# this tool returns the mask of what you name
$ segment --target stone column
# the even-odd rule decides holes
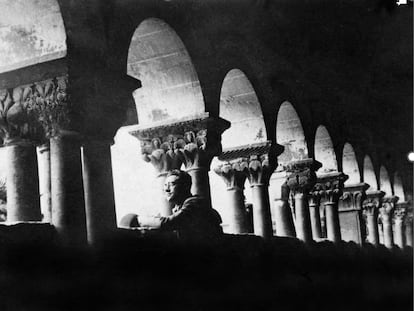
[[[407,210],[407,214],[405,220],[405,233],[406,245],[412,247],[413,247],[413,215],[412,208],[410,205]]]
[[[376,246],[378,246],[380,242],[379,235],[379,225],[378,220],[379,212],[379,208],[382,204],[382,198],[385,193],[381,191],[368,191],[366,194],[366,198],[363,202],[363,207],[366,218],[366,224],[368,232],[367,233],[367,238],[368,242]]]
[[[32,142],[21,140],[9,141],[5,143],[7,150],[7,179],[6,183],[7,189],[7,222],[32,221],[41,221],[41,216],[39,195],[38,170],[36,152],[36,147]]]
[[[312,231],[312,236],[314,240],[323,238],[322,231],[320,215],[320,205],[321,193],[319,190],[315,189],[309,193],[308,200],[309,208],[310,212],[310,216]]]
[[[81,142],[79,134],[75,132],[65,131],[61,130],[59,134],[50,139],[51,159],[51,179],[52,183],[51,187],[52,199],[52,223],[56,228],[64,244],[74,246],[85,246],[87,238],[84,195],[83,186],[81,156]]]
[[[308,201],[308,194],[314,185],[316,180],[315,172],[321,165],[320,163],[312,159],[307,159],[305,160],[295,161],[287,164],[285,168],[289,175],[287,179],[287,184],[290,189],[291,197],[293,198],[293,202],[295,213],[295,219],[296,233],[297,237],[305,242],[309,242],[312,241],[312,231]]]
[[[211,203],[209,179],[208,174],[213,157],[218,155],[222,152],[221,141],[221,135],[225,129],[229,127],[230,123],[224,119],[212,117],[207,112],[199,115],[191,117],[187,117],[177,120],[160,122],[149,127],[142,126],[138,126],[129,133],[139,139],[144,147],[153,142],[156,138],[160,144],[168,143],[171,149],[170,150],[176,154],[185,166],[186,170],[192,177],[192,194],[202,196]],[[148,154],[148,151],[143,149],[144,154]]]
[[[366,235],[366,227],[362,217],[363,207],[363,202],[366,197],[366,191],[369,187],[369,185],[365,183],[357,183],[359,184],[346,185],[343,190],[343,194],[340,198],[338,208],[341,232],[341,236],[344,241],[353,241],[361,245],[365,241]]]
[[[276,235],[284,237],[296,237],[296,233],[291,210],[289,203],[289,194],[290,190],[285,181],[285,183],[282,186],[281,194],[282,194],[280,199],[276,199],[274,203],[274,214],[276,226]]]
[[[394,212],[393,217],[394,215],[394,237],[393,235],[395,245],[396,245],[401,248],[401,249],[405,247],[406,243],[405,236],[405,219],[407,208],[407,202],[400,202],[402,203],[397,203]]]
[[[39,194],[38,169],[36,150],[36,143],[40,141],[43,137],[42,128],[38,122],[37,117],[31,110],[29,101],[33,89],[29,86],[25,86],[4,90],[0,90],[0,133],[7,151],[7,179],[6,183],[7,193],[7,222],[32,221],[41,221],[41,216]]]
[[[250,156],[248,170],[248,177],[252,191],[253,215],[253,221],[254,233],[265,238],[270,238],[273,234],[271,215],[270,209],[269,194],[268,190],[270,177],[274,169],[274,165],[269,164],[268,154],[263,154],[261,155],[254,155]]]
[[[323,192],[324,201],[326,217],[326,223],[327,239],[331,241],[336,243],[341,241],[341,233],[338,210],[338,205],[339,199],[342,194],[343,184],[347,177],[348,176],[340,172],[332,172],[334,173],[329,173],[318,176],[317,185]]]
[[[43,216],[42,221],[47,223],[51,223],[51,178],[50,155],[50,147],[49,142],[38,147],[37,152],[39,168],[39,181],[40,203],[41,211]]]
[[[385,245],[384,244],[384,233],[382,219],[380,215],[378,217],[378,224],[379,240],[379,244]]]
[[[218,175],[222,177],[227,187],[228,200],[230,212],[229,213],[230,217],[229,222],[229,233],[236,234],[249,233],[249,229],[246,209],[245,207],[244,184],[247,177],[248,161],[241,159],[234,162],[229,162],[220,165],[214,170]]]
[[[395,203],[398,201],[398,197],[394,196],[390,196],[388,197],[384,197],[383,200],[382,205],[379,210],[380,210],[380,216],[382,220],[384,236],[384,245],[388,248],[393,248],[394,243],[393,236],[392,223],[393,215],[395,207]]]
[[[89,140],[83,144],[83,175],[85,202],[85,206],[87,230],[87,236],[89,244],[95,244],[101,242],[117,228],[115,206],[111,156],[111,152],[110,148],[112,141]]]

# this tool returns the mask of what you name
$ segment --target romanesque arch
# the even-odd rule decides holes
[[[280,107],[277,115],[276,128],[276,141],[285,148],[283,153],[278,158],[279,167],[290,161],[301,160],[308,157],[308,148],[300,118],[291,103],[285,101]]]
[[[377,190],[379,189],[378,185],[378,181],[375,172],[373,164],[371,159],[369,155],[364,156],[363,176],[363,181],[368,184],[369,184],[369,186],[368,190]]]
[[[220,98],[220,117],[231,122],[231,127],[222,134],[222,142],[223,150],[251,145],[259,143],[265,143],[267,140],[267,133],[260,104],[254,88],[244,72],[239,69],[232,69],[226,75],[223,81]],[[228,210],[222,204],[227,201],[226,190],[223,186],[222,178],[211,172],[210,177],[212,192],[212,199],[213,207],[218,210],[223,217],[225,223]],[[250,189],[246,189],[245,193],[246,197],[246,202],[251,202],[251,196]],[[216,157],[211,166],[215,167],[220,163]],[[245,189],[250,186],[246,178]]]
[[[345,143],[343,150],[343,155],[342,159],[343,171],[344,174],[348,175],[348,179],[344,183],[350,185],[359,183],[361,180],[360,173],[355,153],[353,148],[351,144],[349,143]]]
[[[171,27],[161,19],[150,18],[143,21],[136,30],[131,40],[128,56],[127,74],[141,80],[143,87],[135,91],[133,95],[137,106],[139,124],[150,124],[154,122],[179,118],[204,112],[204,103],[199,81],[190,57],[182,41]]]
[[[338,165],[334,148],[331,138],[325,126],[321,125],[316,129],[315,140],[315,148],[314,146],[315,154],[315,159],[321,163],[322,167],[318,171],[318,173],[326,173],[338,171]]]
[[[163,20],[155,18],[149,18],[142,21],[135,31],[129,47],[127,70],[128,75],[141,80],[142,88],[135,90],[133,94],[136,105],[139,125],[150,125],[165,121],[173,120],[202,113],[205,111],[202,93],[198,78],[190,57],[182,41],[172,28]],[[156,178],[157,174],[152,166],[144,161],[141,156],[141,146],[139,141],[129,134],[130,127],[123,127],[118,132],[115,138],[115,144],[112,149],[112,157],[116,203],[118,220],[127,213],[157,213],[162,199],[159,193]],[[135,175],[130,172],[140,172]]]
[[[387,169],[382,165],[380,169],[380,190],[384,192],[385,192],[385,196],[392,196],[393,192],[391,183]]]
[[[399,197],[399,202],[405,202],[406,200],[405,192],[404,189],[403,185],[402,180],[398,172],[395,172],[393,182],[393,188],[394,192],[393,193],[394,195]]]

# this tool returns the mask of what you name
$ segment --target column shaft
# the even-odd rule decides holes
[[[284,237],[296,237],[296,234],[292,216],[291,209],[287,200],[278,199],[274,201],[274,214],[276,225],[276,235]]]
[[[49,223],[51,222],[51,177],[50,154],[50,149],[49,145],[45,145],[38,148],[38,152],[39,176],[39,181],[40,203],[41,211],[43,215],[42,221]]]
[[[310,216],[312,231],[312,235],[314,239],[322,238],[322,231],[319,206],[320,205],[314,204],[310,205],[309,204]]]
[[[394,244],[393,235],[391,218],[388,216],[383,216],[382,219],[383,224],[384,240],[384,245],[388,248],[392,248]]]
[[[83,176],[85,200],[85,206],[88,242],[94,244],[100,241],[106,236],[110,235],[117,228],[114,195],[112,169],[110,146],[109,142],[87,142],[83,148]]]
[[[244,233],[248,233],[249,231],[247,217],[247,213],[244,204],[244,197],[243,190],[235,187],[236,188],[227,188],[227,192],[229,200],[230,215],[229,224],[229,233],[238,234]]]
[[[188,174],[191,176],[192,180],[192,186],[191,191],[193,195],[203,196],[209,202],[211,202],[210,185],[209,180],[208,169],[206,168],[192,168],[187,170]]]
[[[270,207],[268,190],[266,186],[262,184],[257,185],[251,185],[252,191],[253,215],[253,219],[254,233],[265,238],[271,237],[273,232],[272,227]]]
[[[413,247],[413,225],[412,221],[410,221],[406,223],[405,228],[406,245],[412,247]]]
[[[402,219],[397,219],[395,220],[394,229],[394,241],[397,246],[401,248],[404,248],[405,244],[405,235],[404,224]]]
[[[36,153],[36,148],[34,145],[27,143],[15,144],[7,146],[7,204],[7,222],[24,221],[41,221],[41,216],[39,194],[38,167]]]
[[[376,246],[379,245],[379,238],[378,221],[377,223],[378,215],[372,214],[374,215],[371,215],[367,214],[366,219],[367,219],[368,235],[368,242]]]
[[[383,245],[384,245],[384,234],[383,225],[382,223],[378,223],[379,240],[379,243]]]
[[[81,153],[79,139],[68,134],[64,136],[55,137],[50,140],[51,156],[51,178],[52,182],[51,186],[52,194],[52,223],[56,228],[64,244],[75,246],[82,246],[86,244],[87,233],[86,230],[85,207],[82,176]]]
[[[294,196],[296,216],[295,219],[297,237],[305,242],[309,242],[312,241],[312,231],[311,226],[309,209],[307,197],[304,193],[296,193]]]
[[[341,236],[339,220],[338,209],[338,204],[335,202],[326,202],[325,205],[326,219],[327,239],[331,241],[336,243],[340,241],[341,241]]]

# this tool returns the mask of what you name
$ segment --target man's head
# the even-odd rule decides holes
[[[184,200],[191,196],[191,183],[192,185],[191,176],[187,173],[177,169],[168,172],[165,182],[164,189],[168,201],[175,204],[180,204],[184,202]]]

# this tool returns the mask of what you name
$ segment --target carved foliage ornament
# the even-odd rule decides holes
[[[315,188],[323,190],[323,196],[327,203],[337,203],[342,194],[344,181],[347,179],[347,175],[342,173],[338,173],[331,176],[325,176],[318,178]]]
[[[55,135],[58,126],[65,126],[67,122],[67,104],[68,100],[66,91],[67,79],[64,77],[37,83],[27,86],[17,87],[13,89],[3,90],[0,91],[0,129],[2,137],[6,142],[17,138],[28,139],[35,141],[40,141],[44,140],[44,135],[49,136]]]
[[[220,165],[213,170],[224,179],[228,190],[237,189],[244,190],[244,184],[248,174],[248,163],[247,159],[240,159],[233,162],[229,162]]]
[[[273,172],[274,168],[269,165],[269,159],[267,153],[262,155],[254,155],[250,156],[249,160],[248,171],[248,178],[251,186],[255,186],[268,185],[271,175]]]

